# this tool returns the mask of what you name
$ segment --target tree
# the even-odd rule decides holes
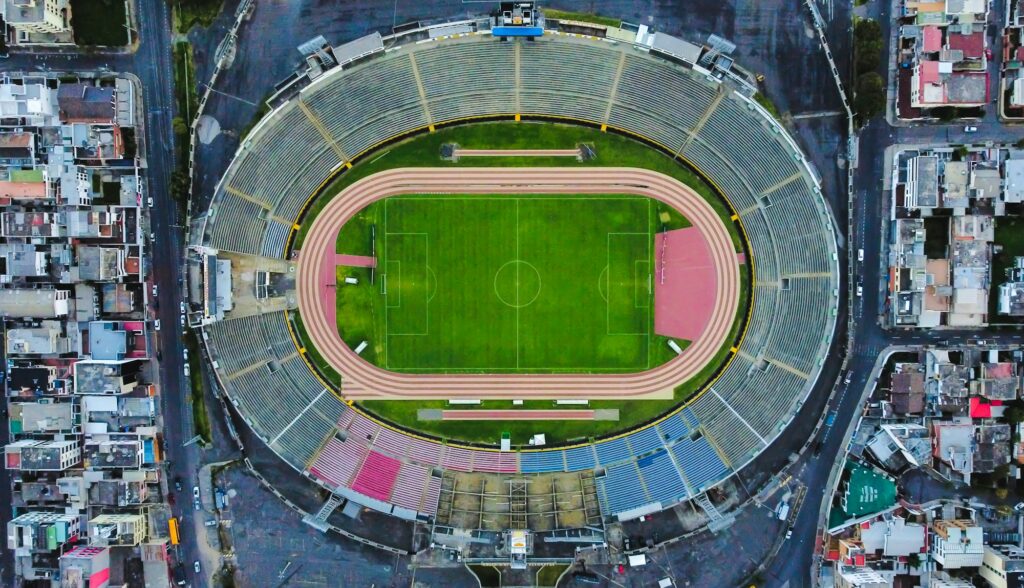
[[[176,140],[181,140],[188,137],[188,127],[183,118],[179,117],[174,117],[172,120],[172,127]]]
[[[870,72],[858,77],[854,102],[854,108],[859,123],[863,124],[884,110],[886,103],[885,85],[881,76],[875,72]]]
[[[856,22],[854,29],[855,63],[855,74],[859,76],[866,73],[876,71],[880,63],[884,47],[880,25],[877,20],[863,19]]]
[[[915,553],[911,553],[907,558],[907,563],[909,568],[914,569],[918,568],[921,564],[921,559],[919,554]]]

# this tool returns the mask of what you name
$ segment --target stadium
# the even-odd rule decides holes
[[[690,500],[714,512],[706,493],[741,470],[782,434],[814,386],[834,336],[839,283],[836,239],[816,173],[783,127],[753,97],[755,89],[720,49],[695,45],[660,33],[600,31],[539,20],[527,28],[503,27],[482,19],[369,36],[320,54],[316,74],[283,86],[270,102],[274,107],[245,138],[193,233],[189,259],[194,315],[221,393],[266,447],[330,495],[320,510],[305,517],[315,528],[338,530],[338,510],[363,509],[406,522],[408,529],[389,538],[360,538],[399,552],[425,546],[411,538],[422,528],[438,544],[464,530],[497,535],[528,531],[529,546],[514,554],[505,543],[477,558],[564,557],[564,548],[601,542],[604,524],[634,519]],[[530,433],[548,432],[542,446]]]

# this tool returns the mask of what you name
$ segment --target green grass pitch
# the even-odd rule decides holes
[[[361,214],[356,225],[373,224],[377,229],[378,282],[339,287],[339,330],[351,348],[366,340],[374,344],[370,360],[390,370],[421,372],[605,372],[645,370],[671,357],[662,339],[653,336],[651,273],[656,212],[665,207],[650,199],[628,196],[564,196],[401,196],[377,203]],[[372,326],[369,321],[351,322],[355,314],[374,317]]]

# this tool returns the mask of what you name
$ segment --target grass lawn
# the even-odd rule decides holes
[[[626,244],[617,265],[651,259],[647,241],[659,203],[650,204],[652,211],[633,209],[648,200],[634,197],[596,213],[567,195],[523,206],[522,197],[497,197],[469,202],[458,197],[427,203],[415,197],[399,197],[368,206],[346,225],[338,236],[339,253],[369,254],[371,226],[375,228],[379,273],[390,274],[387,297],[380,295],[380,281],[369,287],[370,270],[342,267],[338,277],[358,277],[358,287],[339,287],[338,318],[344,317],[343,338],[354,347],[364,340],[372,342],[362,357],[400,372],[442,367],[449,371],[513,371],[517,360],[522,371],[565,371],[574,366],[586,371],[634,371],[665,362],[669,353],[664,338],[614,337],[607,335],[611,306],[624,312],[616,318],[637,325],[651,320],[651,313],[637,306],[637,277],[616,279],[612,297],[634,293],[634,309],[608,302],[602,297],[600,272],[609,264],[609,227],[645,233],[644,241]],[[455,126],[416,136],[380,149],[341,175],[311,203],[292,245],[299,250],[311,220],[334,195],[359,179],[395,167],[623,166],[650,169],[678,179],[705,197],[732,233],[737,251],[742,251],[741,238],[727,205],[699,175],[678,161],[632,138],[574,125],[508,121]],[[676,387],[674,399],[642,401],[593,400],[589,408],[618,408],[620,421],[578,421],[556,422],[418,421],[418,408],[445,408],[445,401],[363,401],[359,405],[378,416],[408,428],[449,439],[497,444],[501,431],[511,432],[513,444],[523,445],[533,433],[545,432],[549,443],[595,438],[633,427],[662,415],[698,392],[724,362],[742,324],[749,300],[749,274],[743,271],[739,313],[727,343],[699,374]],[[567,158],[486,157],[451,162],[440,159],[441,146],[449,142],[468,148],[571,148],[586,142],[597,155],[584,163]],[[515,308],[531,287],[524,272],[502,277],[494,264],[516,259],[531,262],[540,277],[541,290],[532,304]],[[312,348],[307,348],[307,357],[333,382],[341,381]],[[670,209],[669,229],[688,226],[679,212]],[[431,345],[407,345],[395,352],[401,338],[430,339]],[[512,408],[511,401],[484,401],[480,409]],[[552,408],[553,401],[526,401],[521,408]],[[502,304],[495,290],[495,280],[513,305]],[[427,328],[429,335],[398,335],[400,327],[414,333]],[[571,267],[562,257],[567,249],[575,254]],[[296,312],[298,337],[307,340]]]
[[[174,5],[174,20],[175,30],[179,33],[185,34],[192,26],[209,27],[220,12],[223,5],[223,0],[178,0]]]
[[[989,323],[1019,323],[1024,322],[1024,318],[998,314],[998,286],[1006,281],[1006,269],[1012,267],[1015,256],[1024,256],[1024,218],[1010,217],[1000,217],[995,220],[995,227],[994,244],[1002,246],[1002,250],[999,254],[993,255],[991,279],[992,286],[989,298]]]
[[[187,331],[184,337],[185,346],[189,352],[188,362],[190,371],[189,375],[191,392],[190,397],[195,433],[202,438],[204,444],[212,443],[212,430],[209,415],[206,404],[205,385],[201,369],[201,358],[199,346],[194,331]]]
[[[338,288],[338,326],[343,338],[353,348],[366,340],[373,344],[365,358],[388,370],[416,372],[622,372],[646,370],[673,357],[667,343],[653,334],[653,233],[659,229],[658,212],[665,207],[652,199],[629,196],[400,196],[371,205],[350,230],[342,230],[340,253],[368,255],[370,251],[368,226],[377,227],[377,282],[369,283],[369,269],[339,268],[339,285],[348,277],[358,277],[359,283]]]
[[[129,44],[126,14],[126,5],[125,0],[71,0],[72,25],[75,43],[79,45],[106,46],[123,46]]]
[[[198,109],[198,96],[196,90],[196,80],[192,48],[190,42],[182,41],[173,44],[175,94],[178,116],[184,120],[186,124],[190,124]]]
[[[558,10],[549,8],[545,8],[543,12],[545,17],[560,20],[571,20],[598,24],[608,26],[619,27],[621,23],[620,19],[610,17],[606,17],[590,13]]]

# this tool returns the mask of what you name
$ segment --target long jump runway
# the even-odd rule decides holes
[[[352,184],[332,199],[313,221],[299,256],[297,274],[298,303],[310,340],[325,360],[342,376],[341,394],[347,399],[434,399],[471,398],[475,399],[642,398],[672,398],[673,389],[699,372],[714,357],[726,341],[736,314],[740,291],[739,265],[731,236],[717,213],[699,194],[673,178],[652,171],[634,168],[400,168],[378,173]],[[337,232],[359,211],[376,200],[405,194],[629,194],[657,199],[679,210],[705,238],[713,262],[718,294],[703,333],[679,356],[651,370],[627,374],[416,374],[395,373],[378,367],[355,354],[340,337],[335,319],[335,290],[322,283],[326,264],[335,264]]]

